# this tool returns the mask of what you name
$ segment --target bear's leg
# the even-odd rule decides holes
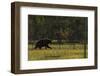
[[[47,48],[53,49],[48,45],[44,46]]]
[[[39,50],[40,49],[43,47],[39,46]]]

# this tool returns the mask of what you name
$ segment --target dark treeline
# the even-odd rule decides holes
[[[84,42],[86,43],[87,42],[88,30],[88,26],[87,22],[88,24],[87,20],[88,21],[87,17],[69,17],[65,16],[67,17],[63,16],[65,17],[59,16],[43,16],[39,15],[41,16],[37,15],[28,15],[28,40],[31,41],[37,40],[45,38],[48,38],[52,40],[61,40],[59,41],[63,40],[65,42],[75,43]]]

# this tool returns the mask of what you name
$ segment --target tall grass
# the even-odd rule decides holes
[[[31,47],[34,47],[34,45],[32,46],[33,45],[29,45],[28,56],[28,60],[50,60],[54,59],[52,60],[57,59],[77,59],[84,58],[84,45],[80,44],[74,44],[76,45],[68,44],[59,45],[55,44],[51,44],[53,45],[49,45],[53,48],[51,49],[47,48],[49,49],[41,48],[43,49],[35,49]],[[88,57],[87,54],[88,54],[86,49],[86,59]]]

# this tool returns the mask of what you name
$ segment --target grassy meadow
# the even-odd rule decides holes
[[[75,45],[69,44],[64,44],[60,45],[56,44],[48,45],[53,48],[51,49],[47,48],[49,49],[41,48],[43,49],[36,49],[32,48],[32,46],[30,43],[28,47],[29,47],[28,50],[29,48],[28,53],[28,59],[29,61],[36,60],[47,60],[62,59],[79,59],[84,58],[84,45],[80,44],[73,44]],[[86,59],[88,57],[87,54],[87,49],[86,52]],[[34,44],[33,47],[35,47]]]
[[[35,15],[29,14],[28,17],[28,59],[29,61],[36,60],[46,60],[63,59],[78,59],[85,58],[89,57],[87,56],[88,54],[87,50],[88,38],[88,18],[86,17],[81,17],[65,16],[56,16],[52,15],[54,16],[48,15]],[[39,49],[34,49],[36,42],[40,40],[44,40],[42,39],[49,39],[53,42],[49,45],[52,49],[47,48],[46,50],[45,48]]]

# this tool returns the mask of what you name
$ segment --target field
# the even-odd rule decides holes
[[[84,45],[80,44],[73,44],[75,45],[70,44],[66,44],[60,45],[55,44],[49,45],[53,48],[51,49],[47,48],[49,49],[41,48],[43,49],[36,49],[32,48],[32,46],[30,43],[28,47],[29,47],[28,50],[29,48],[28,53],[28,59],[29,61],[36,60],[47,60],[62,59],[74,59],[87,58],[88,57],[87,54],[88,54],[87,49],[85,52],[84,49]],[[86,57],[83,56],[86,54]],[[34,45],[33,46],[34,48]]]
[[[36,60],[47,60],[64,59],[80,59],[89,57],[87,56],[88,54],[87,50],[88,38],[88,18],[86,17],[81,17],[65,16],[60,16],[38,15],[34,15],[30,14],[29,16],[28,14],[28,59],[29,61]],[[43,48],[41,49],[34,49],[36,43],[40,41],[44,41],[45,42],[41,42],[39,46],[42,46],[40,45],[44,43],[48,44],[47,43],[49,39],[51,42],[50,47],[51,45],[52,49],[48,48],[48,49]],[[45,41],[46,39],[47,41]],[[33,48],[32,46],[33,44]]]

